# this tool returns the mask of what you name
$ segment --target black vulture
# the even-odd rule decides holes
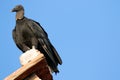
[[[56,50],[52,44],[51,43],[48,37],[48,35],[39,23],[35,21],[24,16],[24,9],[22,5],[16,5],[18,6],[14,6],[16,7],[12,9],[12,12],[16,12],[16,25],[12,32],[13,38],[17,46],[22,52],[26,52],[26,51],[31,49],[34,48],[38,50],[43,53],[46,59],[48,65],[53,72],[57,73],[59,72],[58,67],[57,69],[58,64],[62,64],[62,61]]]

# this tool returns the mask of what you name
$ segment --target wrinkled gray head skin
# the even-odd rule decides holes
[[[23,19],[24,17],[24,9],[22,5],[19,5],[15,6],[12,10],[12,12],[16,12],[16,20]]]
[[[19,5],[15,6],[12,10],[12,12],[18,12],[22,10],[24,11],[24,9],[22,5]]]

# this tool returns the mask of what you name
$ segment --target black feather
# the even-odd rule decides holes
[[[24,52],[32,48],[32,46],[35,46],[36,50],[37,49],[45,55],[46,59],[48,64],[52,70],[53,71],[56,73],[60,71],[57,69],[57,65],[60,64],[62,64],[62,61],[60,57],[55,49],[48,38],[48,36],[44,29],[41,26],[38,22],[32,20],[25,17],[24,18],[16,21],[16,25],[14,30],[13,31],[13,38],[18,48]]]
[[[23,12],[24,11],[23,6],[22,8],[20,4],[18,7],[17,5],[17,7],[13,9],[13,11],[17,11],[16,25],[12,33],[13,37],[14,40],[17,46],[20,50],[24,52],[30,49],[32,49],[32,46],[36,46],[34,47],[39,50],[39,51],[43,53],[46,58],[46,60],[49,66],[52,70],[53,71],[56,73],[59,72],[58,67],[57,69],[58,64],[62,64],[62,61],[56,50],[52,44],[51,43],[49,39],[48,40],[48,35],[39,23],[33,20],[27,18],[21,15],[21,14],[25,13]],[[21,10],[23,9],[23,11]],[[19,11],[20,9],[20,13]]]

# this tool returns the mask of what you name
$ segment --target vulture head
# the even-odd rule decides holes
[[[12,10],[12,12],[18,12],[22,10],[24,11],[24,9],[22,5],[19,5],[15,6]]]
[[[24,7],[22,5],[19,5],[15,6],[12,10],[12,12],[16,12],[16,20],[21,19],[24,17]]]

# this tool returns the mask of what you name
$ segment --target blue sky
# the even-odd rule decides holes
[[[37,21],[41,24],[48,34],[50,40],[57,50],[63,61],[63,63],[59,68],[60,72],[57,76],[53,74],[54,78],[54,80],[120,80],[120,1],[118,0],[8,0],[1,0],[0,11],[0,28],[1,26],[0,33],[1,38],[0,41],[0,48],[1,52],[0,61],[0,80],[2,80],[7,76],[13,72],[20,67],[19,58],[22,52],[17,48],[12,38],[12,29],[14,28],[15,24],[15,13],[11,13],[10,10],[15,6],[18,4],[22,4],[24,6],[25,10],[25,16],[32,19]]]

